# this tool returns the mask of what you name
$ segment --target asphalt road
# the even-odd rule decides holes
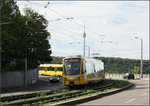
[[[60,77],[60,82],[49,83],[49,76],[39,76],[39,79],[47,82],[47,84],[44,88],[43,90],[46,89],[55,89],[64,87],[62,83],[62,79]]]
[[[108,96],[103,97],[95,100],[89,101],[78,105],[86,105],[84,106],[91,105],[118,105],[120,106],[125,105],[131,105],[129,106],[137,105],[142,106],[147,105],[145,106],[150,106],[150,99],[149,95],[150,91],[149,84],[150,84],[149,80],[128,80],[135,84],[135,86],[129,89],[119,93]]]
[[[0,95],[1,97],[5,96],[16,95],[30,93],[41,91],[45,90],[49,90],[52,89],[50,90],[66,87],[64,86],[63,85],[61,79],[60,82],[53,83],[49,83],[49,76],[39,76],[39,82],[37,84],[33,85],[29,85],[26,87],[18,87],[14,88],[4,89],[3,90]]]

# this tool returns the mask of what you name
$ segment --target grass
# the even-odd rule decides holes
[[[82,87],[78,89],[69,90],[71,89],[69,88],[61,88],[53,91],[53,94],[48,95],[46,94],[50,91],[46,91],[38,93],[36,97],[24,99],[21,99],[13,101],[7,102],[9,101],[4,102],[0,102],[2,104],[7,104],[19,102],[27,100],[37,99],[38,98],[49,97],[53,96],[60,95],[64,94],[65,95],[61,98],[65,98],[66,96],[65,94],[72,93],[74,93],[80,91],[81,89],[82,88],[83,91],[84,89],[84,93],[86,92],[87,94],[79,96],[72,98],[68,98],[64,100],[60,100],[59,102],[65,101],[67,100],[71,100],[77,98],[79,98],[92,95],[95,94],[99,94],[110,91],[112,90],[121,88],[126,86],[130,84],[128,81],[120,80],[114,80],[114,84],[111,89],[107,89],[103,91],[97,91],[93,93],[93,90],[91,89],[104,86],[112,82],[109,81],[111,80],[104,80],[103,82],[95,84],[90,85],[92,86],[86,85]],[[57,102],[52,102],[47,104],[51,104],[58,103],[58,100]],[[43,101],[40,101],[37,103],[42,104]],[[56,97],[52,99],[54,100],[58,99],[56,98]],[[33,104],[35,104],[34,102]]]
[[[96,94],[100,94],[110,91],[117,89],[122,88],[129,85],[130,83],[130,82],[122,80],[114,80],[114,86],[113,84],[112,88],[108,89],[106,89],[103,91],[99,91],[92,93],[91,92],[93,91],[92,88],[97,87],[101,87],[107,84],[108,84],[107,80],[103,81],[103,82],[98,84],[91,87],[87,87],[85,88],[89,90],[86,90],[87,94],[86,95],[82,95],[77,97],[72,98],[59,101],[60,102],[67,101],[68,100],[72,100],[78,98],[80,98],[93,95]],[[48,104],[52,104],[57,103],[59,102],[52,102],[50,103],[46,103]]]

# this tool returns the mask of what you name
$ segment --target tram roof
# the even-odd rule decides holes
[[[62,66],[62,64],[40,64],[40,66]]]
[[[77,58],[75,57],[79,58],[83,58],[89,61],[98,62],[102,62],[102,61],[97,59],[86,57],[85,57],[81,55],[71,55],[66,57],[67,58]]]

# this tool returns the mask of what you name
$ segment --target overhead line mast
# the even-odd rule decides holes
[[[83,40],[84,40],[83,44],[84,42],[83,47],[83,55],[85,58],[85,39],[86,35],[85,30],[85,19],[84,22],[84,27]]]

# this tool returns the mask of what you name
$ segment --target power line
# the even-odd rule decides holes
[[[81,37],[82,35],[78,33],[67,30],[65,28],[57,27],[59,26],[49,25],[55,28],[62,29],[68,32],[73,34],[78,35]]]
[[[67,17],[56,11],[52,9],[48,8],[46,8],[61,16],[65,18],[67,18]],[[86,26],[85,27],[85,28],[92,32],[96,34],[101,35],[101,34],[97,32],[92,30]],[[78,23],[72,20],[68,20],[82,27],[84,27],[84,25]],[[30,2],[36,4],[40,6],[44,7],[44,6],[38,3],[32,2]]]
[[[77,33],[67,30],[63,27],[64,28],[52,25],[49,25],[49,27],[52,27],[65,30],[65,31],[77,36],[82,37],[82,34]],[[88,40],[90,40],[92,42],[93,39],[95,42],[95,38],[94,40],[91,36],[87,36]],[[98,41],[97,40],[97,42],[98,42]]]
[[[68,35],[64,33],[56,31],[56,30],[48,28],[50,30],[60,34],[60,36],[65,35],[71,37],[72,37],[72,35]]]
[[[54,10],[53,9],[47,8],[46,9],[51,10],[51,11],[64,18],[67,19],[67,17]],[[88,31],[94,32],[93,33],[97,34],[97,35],[101,36],[101,34],[95,31],[94,31],[89,28],[87,26],[85,28],[88,29]],[[87,36],[88,41],[90,41],[93,42],[93,40],[94,40],[95,44],[96,42],[99,43],[99,41],[95,41],[95,39],[93,39],[93,37],[92,38],[90,38],[91,36],[90,37],[89,36]],[[70,22],[74,23],[82,27],[84,27],[82,24],[80,24],[72,20],[69,20]],[[66,31],[72,34],[79,35],[80,37],[82,36],[80,34],[74,33],[75,32],[69,31],[65,29],[65,31]],[[30,2],[37,5],[39,5],[39,6],[46,7],[38,3],[32,2]],[[67,35],[68,34],[60,33],[61,32],[55,31],[55,30],[52,30],[57,33],[64,34],[64,35]],[[49,25],[55,28],[58,28],[58,27],[52,25]],[[112,43],[112,41],[110,41],[108,43]],[[64,20],[68,22],[67,20]],[[61,29],[64,29],[64,28],[61,28]],[[106,41],[101,42],[102,43]],[[59,27],[60,30],[60,27]],[[47,7],[47,6],[46,6]],[[61,22],[62,22],[62,21]],[[69,35],[70,36],[70,35]],[[104,35],[103,35],[104,36]]]

